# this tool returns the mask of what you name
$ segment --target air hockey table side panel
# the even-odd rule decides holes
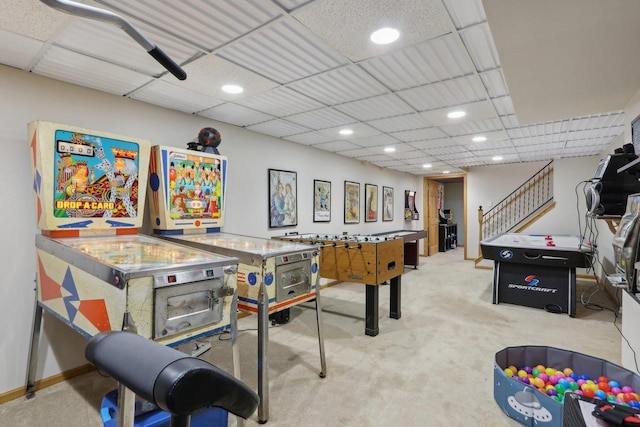
[[[514,233],[504,233],[480,242],[482,255],[486,259],[491,259],[497,262],[503,262],[527,264],[543,264],[551,266],[575,267],[588,268],[591,264],[592,249],[589,245],[581,244],[580,236],[571,236],[567,235],[551,236],[556,246],[547,246],[544,235],[530,235]]]

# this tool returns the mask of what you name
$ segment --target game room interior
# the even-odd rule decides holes
[[[572,0],[527,2],[503,0],[374,0],[365,8],[356,0],[271,0],[156,2],[149,0],[5,0],[0,11],[0,140],[5,148],[2,222],[4,272],[0,313],[4,334],[0,344],[0,426],[130,426],[209,425],[412,426],[453,425],[506,426],[517,425],[582,426],[588,418],[640,413],[640,333],[640,276],[640,77],[636,41],[640,39],[640,3],[632,0]],[[375,45],[368,36],[384,26],[399,30],[398,40]],[[185,376],[195,385],[155,389],[153,370],[160,384],[176,385]],[[229,399],[214,400],[216,380]],[[553,391],[535,381],[554,376]],[[562,394],[580,381],[575,398]],[[222,92],[225,84],[236,85],[234,93]]]

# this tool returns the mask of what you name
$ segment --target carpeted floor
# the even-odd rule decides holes
[[[493,396],[493,368],[495,352],[509,346],[546,345],[580,352],[620,364],[621,335],[615,325],[611,303],[603,292],[595,292],[592,282],[578,283],[578,296],[585,304],[578,302],[576,318],[516,305],[491,303],[491,270],[475,269],[473,262],[463,260],[462,248],[422,259],[418,270],[408,269],[402,277],[402,317],[398,320],[389,318],[389,291],[386,285],[380,289],[380,334],[375,337],[364,336],[365,285],[344,283],[322,290],[322,299],[328,375],[321,380],[314,303],[308,303],[291,308],[289,324],[270,327],[269,350],[270,400],[268,426],[318,426],[401,427],[422,426],[514,426],[519,424],[502,413]],[[103,394],[117,387],[114,381],[93,372],[38,392],[33,400],[18,399],[0,406],[0,425],[14,427],[101,426],[99,407]],[[242,379],[255,390],[257,386],[257,316],[249,316],[239,320],[239,339]],[[231,349],[226,335],[211,338],[212,348],[202,357],[231,372]],[[245,425],[258,426],[257,413]],[[230,416],[230,425],[237,422]]]

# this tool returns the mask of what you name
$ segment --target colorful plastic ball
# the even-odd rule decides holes
[[[629,407],[629,405],[625,402],[619,402],[619,405],[622,406]]]
[[[616,400],[616,396],[611,394],[606,396],[606,400],[609,402],[615,402]]]
[[[622,392],[620,388],[618,387],[611,387],[610,391],[614,394],[617,395],[621,393]]]
[[[567,389],[563,386],[560,384],[556,384],[555,389],[559,395],[560,393],[561,395],[565,393]],[[603,393],[604,395],[604,392]]]
[[[543,372],[547,369],[546,368],[544,365],[538,364],[540,365],[536,365],[535,368],[536,369],[541,372]]]
[[[569,378],[570,377],[575,380],[577,381],[579,379],[577,374],[573,372],[569,374]]]
[[[518,372],[519,369],[516,366],[512,365],[508,365],[510,366],[506,367],[514,372]]]
[[[611,389],[608,383],[609,382],[598,382],[598,387],[599,389],[604,391],[605,392],[609,392]]]
[[[521,369],[522,370],[518,370],[517,373],[518,377],[522,377],[520,378],[526,377],[528,376],[526,371],[525,371]]]
[[[608,384],[609,384],[609,385],[612,389],[615,388],[620,388],[620,384],[616,381],[611,380]]]
[[[557,395],[552,397],[554,398],[553,399],[558,402],[562,403],[564,399],[564,396],[562,395]]]
[[[520,382],[521,382],[525,384],[530,384],[530,380],[529,377],[521,377],[519,378]]]
[[[574,393],[580,395],[584,395],[583,391],[578,389],[574,391]]]
[[[549,396],[557,396],[558,394],[556,390],[552,388],[548,389],[547,388],[546,394]]]
[[[608,383],[609,381],[607,377],[605,376],[600,376],[597,378],[597,382],[599,383],[603,382]]]
[[[633,401],[628,402],[630,407],[636,408],[636,409],[640,408],[640,401],[636,400],[631,400]]]
[[[545,373],[549,376],[551,376],[555,374],[556,372],[555,368],[547,367],[545,371]]]
[[[594,392],[594,397],[604,400],[606,400],[607,397],[606,392],[605,392],[601,390],[597,390],[595,391]]]
[[[532,372],[532,368],[529,366],[524,366],[522,369],[529,374],[533,373]]]
[[[620,388],[623,393],[633,393],[634,391],[632,387],[628,386],[624,386]]]
[[[565,378],[562,378],[558,380],[557,384],[565,388],[565,389],[569,388],[569,386],[570,382]]]
[[[616,396],[615,403],[621,404],[619,403],[625,403],[623,398],[617,397]]]
[[[549,383],[553,384],[551,385],[556,385],[558,381],[558,378],[556,374],[549,376]]]
[[[534,368],[533,368],[531,373],[532,373],[533,376],[536,377],[539,375],[540,371],[538,369]]]
[[[531,380],[531,384],[538,388],[544,388],[545,384],[545,382],[541,379],[537,377]]]
[[[572,369],[567,367],[567,368],[562,369],[565,376],[570,376],[573,372],[573,370]]]
[[[588,387],[586,387],[586,388],[582,390],[584,394],[584,396],[590,397],[594,397],[595,395],[595,394],[594,390]]]
[[[582,388],[583,385],[587,383],[586,382],[584,379],[579,379],[578,378],[577,383],[580,388]]]
[[[570,382],[569,384],[569,388],[573,391],[575,391],[579,389],[579,384],[578,386],[577,382]]]
[[[505,368],[503,372],[509,377],[513,377],[514,376],[514,372],[509,368]]]
[[[547,374],[543,372],[541,372],[538,376],[538,378],[542,379],[545,383],[547,382],[549,378]]]
[[[578,378],[586,381],[589,380],[589,376],[584,374],[580,375],[579,374]]]

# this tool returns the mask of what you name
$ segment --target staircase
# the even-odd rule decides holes
[[[478,212],[479,230],[479,241],[489,238],[501,233],[522,231],[545,214],[555,206],[553,195],[553,161],[551,161],[515,190],[492,208],[485,213],[480,205]],[[479,250],[480,255],[475,261],[476,268],[488,268]]]

